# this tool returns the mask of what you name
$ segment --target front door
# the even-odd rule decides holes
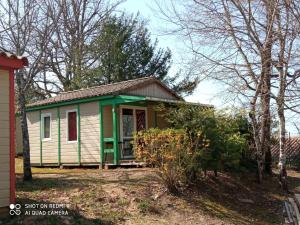
[[[138,107],[121,107],[120,114],[121,112],[120,118],[121,116],[120,127],[120,133],[122,145],[121,158],[126,159],[134,158],[132,143],[131,143],[133,139],[133,133],[137,131],[140,131],[146,129],[146,108]]]

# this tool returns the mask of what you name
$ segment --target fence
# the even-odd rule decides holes
[[[296,136],[288,135],[287,139],[286,140],[286,158],[287,166],[300,168],[300,136]],[[273,140],[271,145],[271,149],[272,157],[274,163],[278,163],[279,157],[279,140]]]

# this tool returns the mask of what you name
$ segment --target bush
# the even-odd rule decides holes
[[[198,158],[196,149],[192,148],[195,146],[194,140],[198,142],[197,146],[200,148],[204,147],[205,142],[200,134],[195,139],[191,139],[183,129],[169,129],[165,130],[155,129],[149,129],[149,130],[136,133],[134,137],[134,147],[136,158],[143,160],[149,165],[158,167],[163,181],[167,188],[173,193],[178,192],[178,190],[183,184],[188,183],[195,179],[199,169],[197,158]]]
[[[164,182],[168,189],[172,192],[177,192],[179,188],[196,180],[200,171],[202,170],[206,176],[206,171],[213,170],[216,176],[219,170],[238,170],[240,166],[240,161],[243,154],[248,148],[247,130],[242,130],[246,127],[244,117],[229,114],[222,111],[218,112],[213,110],[197,106],[187,105],[182,106],[171,108],[166,108],[160,107],[160,110],[167,112],[165,115],[174,128],[165,130],[153,129],[136,133],[134,139],[134,149],[137,158],[145,161],[150,165],[158,167]]]
[[[240,166],[240,161],[242,157],[242,153],[248,150],[248,143],[249,133],[248,122],[245,116],[241,113],[231,113],[224,111],[219,111],[209,108],[204,108],[203,106],[199,106],[183,104],[168,111],[166,115],[169,121],[173,126],[175,128],[182,128],[194,136],[198,133],[201,132],[206,140],[208,140],[209,145],[200,151],[200,162],[205,173],[208,170],[214,170],[216,175],[218,171],[223,169],[232,170],[238,170]],[[161,110],[164,107],[160,107]]]

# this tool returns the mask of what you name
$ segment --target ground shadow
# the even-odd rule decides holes
[[[242,178],[240,177],[232,177],[232,175],[220,174],[220,177],[210,177],[202,180],[191,188],[192,189],[182,194],[180,197],[184,199],[191,207],[200,209],[212,216],[219,218],[228,220],[235,224],[280,224],[282,220],[282,199],[284,198],[284,194],[278,184],[276,177],[268,177],[263,184],[257,184],[255,181],[255,175]],[[296,181],[300,184],[300,180]]]
[[[141,177],[131,178],[130,176],[132,172],[123,172],[118,175],[113,177],[113,179],[99,176],[87,176],[75,174],[60,174],[56,176],[55,174],[46,174],[49,176],[42,176],[34,177],[32,181],[24,182],[21,177],[17,177],[17,187],[18,191],[28,192],[37,191],[42,191],[51,189],[64,190],[72,189],[76,188],[80,188],[84,186],[98,184],[102,185],[107,184],[132,185],[138,184],[141,185],[147,185],[148,183],[158,179],[158,177],[154,175],[150,175]]]
[[[17,224],[33,225],[37,224],[42,225],[57,225],[61,224],[84,225],[114,225],[114,222],[100,219],[94,219],[85,217],[82,213],[77,210],[68,208],[63,210],[67,210],[67,215],[60,216],[56,215],[25,215],[26,210],[24,208],[26,204],[47,204],[45,205],[54,204],[59,204],[59,202],[41,201],[36,201],[32,199],[26,198],[17,198],[17,203],[21,204],[22,208],[21,209],[22,213],[18,216],[9,216],[1,220],[1,224],[10,225],[19,225]],[[27,212],[29,211],[31,210],[27,210]]]

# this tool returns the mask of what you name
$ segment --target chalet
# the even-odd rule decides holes
[[[133,138],[133,132],[153,127],[164,128],[169,126],[163,115],[155,110],[155,106],[160,103],[176,103],[183,102],[183,99],[157,79],[149,77],[126,81],[63,93],[51,98],[28,105],[27,110],[27,118],[28,122],[31,152],[30,153],[32,166],[62,165],[102,165],[106,164],[117,165],[133,162],[134,158],[131,142]]]

